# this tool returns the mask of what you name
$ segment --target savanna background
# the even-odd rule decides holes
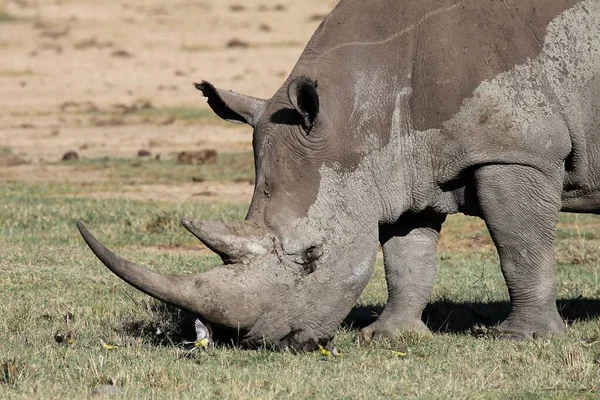
[[[120,254],[163,272],[188,273],[208,269],[220,261],[179,226],[179,218],[231,220],[243,218],[251,197],[254,179],[250,128],[218,121],[191,83],[206,78],[219,86],[267,98],[281,85],[316,27],[337,1],[329,0],[110,1],[74,0],[4,0],[0,2],[0,398],[83,398],[95,396],[99,385],[114,385],[124,398],[528,398],[594,398],[600,396],[600,292],[598,272],[600,219],[592,216],[563,215],[559,226],[557,244],[559,308],[570,329],[565,339],[541,339],[520,343],[495,340],[489,331],[508,313],[507,295],[496,253],[481,220],[456,215],[446,222],[439,248],[439,267],[431,303],[424,316],[434,334],[406,334],[391,342],[366,345],[353,342],[357,329],[373,320],[386,300],[386,288],[380,256],[370,285],[335,337],[341,356],[327,357],[318,352],[297,355],[239,349],[232,337],[210,350],[189,352],[182,342],[190,338],[193,317],[160,305],[114,277],[88,250],[74,226],[82,218],[94,233]],[[120,346],[109,351],[100,341]]]

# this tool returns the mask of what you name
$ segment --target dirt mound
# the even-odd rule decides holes
[[[10,167],[28,164],[28,161],[27,161],[20,157],[16,155],[9,153],[0,153],[0,167]]]

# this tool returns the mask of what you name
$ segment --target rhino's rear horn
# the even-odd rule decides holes
[[[247,264],[254,259],[269,252],[272,245],[272,241],[265,230],[248,221],[229,223],[214,221],[194,221],[183,217],[181,222],[184,227],[194,235],[211,250],[218,254],[226,264],[235,263]]]

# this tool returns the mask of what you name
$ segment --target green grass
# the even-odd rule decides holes
[[[13,22],[17,20],[17,18],[10,14],[0,7],[0,23]]]
[[[572,320],[568,338],[551,340],[540,339],[521,343],[496,340],[484,333],[507,313],[507,296],[495,252],[486,247],[459,249],[450,242],[439,256],[439,267],[433,295],[425,316],[434,333],[429,335],[405,334],[395,342],[358,347],[353,341],[357,326],[369,322],[385,301],[386,295],[383,267],[378,262],[373,278],[352,315],[336,334],[336,345],[344,355],[330,360],[317,353],[291,355],[262,350],[250,351],[228,346],[186,356],[179,343],[191,325],[185,316],[176,315],[125,284],[105,269],[86,247],[73,224],[78,219],[85,220],[90,230],[122,255],[164,272],[187,273],[205,270],[219,263],[217,257],[177,251],[178,246],[192,246],[197,242],[177,222],[182,216],[229,220],[243,218],[246,205],[187,203],[180,205],[122,200],[73,199],[64,196],[72,189],[67,185],[32,186],[5,182],[0,188],[0,398],[86,398],[98,384],[115,383],[125,391],[125,398],[346,398],[507,399],[548,399],[597,398],[600,394],[600,344],[584,346],[579,339],[600,337],[597,268],[600,241],[593,235],[600,227],[598,217],[565,215],[561,220],[557,249],[560,305],[564,315]],[[487,240],[480,222],[461,216],[449,219],[444,241],[460,240],[460,247],[470,241]],[[74,346],[54,341],[56,331],[72,332],[76,339]],[[105,351],[100,345],[100,340],[121,344],[117,350]],[[406,348],[409,355],[400,358],[392,353],[390,348]],[[172,249],[150,251],[144,247],[166,245]],[[155,336],[157,325],[168,335]],[[70,313],[74,317],[68,324],[63,317]]]
[[[162,108],[154,107],[151,103],[141,100],[130,105],[121,105],[108,109],[94,109],[90,110],[84,109],[80,110],[74,109],[70,112],[83,113],[89,116],[91,123],[96,125],[109,124],[119,125],[127,123],[171,123],[175,121],[182,121],[189,124],[202,123],[220,124],[228,127],[232,125],[220,119],[212,110],[203,108],[179,107],[170,107]],[[164,122],[170,120],[170,122]]]
[[[177,119],[192,121],[197,120],[214,120],[218,121],[219,117],[210,109],[203,109],[182,107],[166,108],[154,108],[145,108],[133,111],[133,114],[143,117],[148,117],[160,119],[169,117],[173,117]]]
[[[105,158],[87,159],[65,162],[59,164],[84,171],[105,171],[111,179],[125,182],[170,184],[174,183],[191,182],[195,180],[220,181],[254,181],[254,162],[252,153],[219,153],[215,164],[195,165],[177,164],[175,160],[171,159],[164,160],[146,159]],[[49,165],[57,165],[57,163],[49,163]]]

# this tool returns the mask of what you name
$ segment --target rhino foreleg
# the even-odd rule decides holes
[[[421,320],[422,313],[429,300],[433,284],[436,268],[436,250],[438,237],[444,217],[435,215],[412,215],[404,218],[393,226],[387,226],[381,229],[380,240],[383,248],[386,277],[388,289],[388,300],[383,311],[376,321],[360,331],[359,338],[366,341],[392,338],[400,331],[428,331],[428,327]]]
[[[562,173],[557,172],[554,177],[530,167],[519,165],[490,165],[478,169],[475,173],[477,192],[480,210],[499,253],[502,271],[507,285],[511,303],[511,311],[508,317],[498,328],[499,333],[504,337],[525,338],[563,334],[567,331],[556,307],[557,286],[555,274],[554,243],[557,222],[561,206]]]

